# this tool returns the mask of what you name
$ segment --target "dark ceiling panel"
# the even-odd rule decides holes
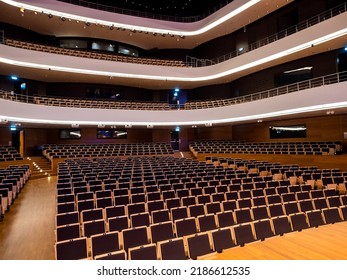
[[[157,14],[167,15],[172,16],[180,16],[185,17],[202,15],[207,14],[219,9],[232,1],[233,0],[215,0],[211,1],[193,0],[119,0],[115,1],[101,0],[89,0],[86,2],[90,2],[118,8]]]

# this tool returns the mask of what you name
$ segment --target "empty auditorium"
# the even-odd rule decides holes
[[[84,260],[91,266],[111,260],[123,260],[125,265],[137,260],[157,261],[199,260],[194,262],[219,264],[226,260],[252,261],[303,260],[347,260],[347,2],[342,0],[221,0],[209,1],[187,0],[44,0],[0,0],[0,260],[49,260],[59,264],[59,260]],[[233,268],[240,275],[252,274],[247,267]],[[197,270],[205,276],[206,268]]]

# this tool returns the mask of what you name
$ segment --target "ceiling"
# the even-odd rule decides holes
[[[261,1],[252,8],[248,9],[231,21],[227,21],[208,31],[196,36],[190,36],[183,39],[158,36],[154,37],[150,34],[129,33],[129,31],[119,31],[92,25],[87,27],[72,21],[63,21],[57,17],[50,18],[44,14],[36,14],[30,11],[20,12],[18,8],[6,4],[0,0],[0,18],[4,22],[24,27],[43,34],[62,35],[67,35],[69,34],[84,37],[99,38],[120,39],[126,37],[129,42],[134,45],[140,44],[144,47],[153,48],[151,47],[164,48],[166,47],[175,48],[185,47],[190,48],[201,43],[237,30],[247,22],[266,14],[270,11],[276,10],[292,1],[290,0],[268,0],[266,1]],[[292,53],[280,59],[276,59],[261,65],[244,70],[234,74],[221,77],[213,80],[190,83],[172,81],[157,81],[142,79],[123,78],[99,76],[88,75],[73,73],[66,74],[62,72],[51,71],[22,67],[6,64],[0,64],[0,74],[5,75],[9,75],[9,73],[15,73],[19,76],[29,79],[51,82],[76,82],[106,84],[112,84],[151,89],[171,89],[177,86],[181,88],[194,88],[208,85],[228,83],[241,77],[270,67],[308,56],[339,48],[345,44],[346,37],[341,37],[331,41],[297,52]],[[198,0],[192,0],[195,4]]]
[[[193,16],[202,15],[209,12],[219,8],[225,5],[233,0],[222,0],[204,1],[202,6],[202,0],[119,0],[115,1],[103,0],[88,0],[88,2],[119,8],[135,11],[145,12],[148,13],[165,15],[186,17]]]
[[[26,10],[23,12],[17,7],[6,4],[0,0],[0,21],[34,31],[41,34],[59,37],[80,37],[105,39],[129,44],[146,50],[157,49],[192,49],[202,44],[211,40],[234,32],[286,5],[294,0],[267,0],[258,2],[243,12],[208,30],[199,34],[192,36],[168,36],[170,35],[162,36],[157,34],[142,32],[134,32],[129,29],[110,28],[100,24],[94,24],[86,25],[85,22],[73,20],[63,20],[58,16],[49,17],[47,14]],[[145,18],[143,21],[146,27],[164,27],[166,30],[170,24],[159,21],[149,21]],[[118,24],[122,23],[117,14],[107,13],[107,16],[114,19],[114,27]],[[78,8],[92,15],[96,14],[95,10],[82,7]],[[194,23],[190,28],[195,30],[199,23]],[[185,30],[177,27],[173,27],[178,32]],[[64,3],[60,4],[67,6],[76,7],[76,6]],[[232,11],[227,5],[224,9]],[[211,19],[206,22],[210,24]],[[207,1],[215,3],[217,1]],[[175,22],[172,26],[176,26]],[[177,23],[182,25],[184,23]]]

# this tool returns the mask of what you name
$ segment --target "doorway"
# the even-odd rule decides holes
[[[179,151],[179,131],[175,130],[174,130],[170,132],[171,136],[171,141],[170,139],[171,146],[174,151]]]

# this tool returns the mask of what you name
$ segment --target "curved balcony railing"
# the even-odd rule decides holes
[[[193,67],[203,67],[217,64],[226,61],[243,54],[267,45],[274,42],[308,28],[312,26],[339,15],[347,11],[347,4],[346,2],[331,9],[317,15],[297,24],[263,39],[250,44],[249,45],[216,58],[204,59],[197,58],[189,56],[186,56],[186,65]]]
[[[104,99],[70,98],[39,96],[33,96],[17,94],[11,92],[0,90],[0,98],[20,102],[51,106],[69,107],[88,108],[110,109],[131,110],[193,110],[215,108],[234,105],[273,97],[317,87],[339,83],[343,82],[347,82],[347,71],[345,71],[311,79],[255,93],[238,97],[227,99],[221,99],[198,101],[188,101],[187,103],[180,105],[174,105],[163,102],[127,101],[123,100]]]
[[[220,3],[210,10],[200,15],[192,16],[175,16],[158,14],[154,13],[144,12],[126,9],[109,6],[90,2],[81,0],[58,0],[58,1],[89,8],[110,12],[115,13],[133,16],[154,19],[168,21],[189,23],[190,22],[196,22],[201,20],[207,17],[225,6],[234,0],[226,0]]]

